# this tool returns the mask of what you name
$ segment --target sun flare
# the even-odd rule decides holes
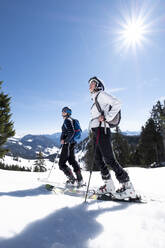
[[[144,37],[145,33],[145,31],[144,27],[141,23],[137,22],[131,22],[126,25],[124,30],[122,31],[123,39],[131,45],[132,44],[138,43],[142,41]]]
[[[128,15],[122,16],[121,20],[119,22],[120,27],[119,28],[117,31],[117,42],[119,50],[129,50],[131,49],[136,52],[138,48],[140,48],[144,47],[144,44],[149,41],[148,36],[150,32],[151,34],[151,23],[148,22],[148,16],[145,15],[142,11],[138,13],[135,13],[132,11],[131,15]]]

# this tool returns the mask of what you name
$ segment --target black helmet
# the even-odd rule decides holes
[[[68,113],[67,114],[69,117],[72,113],[72,110],[71,109],[67,107],[63,107],[62,110],[62,112]]]
[[[93,80],[96,84],[96,89],[97,91],[102,90],[104,91],[104,86],[101,80],[99,79],[95,76],[91,78],[90,78],[88,82],[90,84]]]

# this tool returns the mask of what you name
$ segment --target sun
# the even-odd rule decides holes
[[[121,34],[123,38],[123,40],[131,46],[137,45],[143,41],[145,36],[145,27],[143,23],[139,23],[141,22],[135,20],[135,21],[130,22],[126,25],[125,26],[123,30],[122,32],[121,30]]]
[[[147,17],[141,13],[138,15],[134,13],[131,13],[133,14],[126,17],[125,15],[119,23],[120,26],[117,31],[117,43],[119,50],[129,50],[131,49],[136,52],[137,50],[138,49],[144,47],[145,43],[146,43],[150,40],[148,40],[148,34],[151,32],[150,25],[151,27],[150,23],[147,22]]]

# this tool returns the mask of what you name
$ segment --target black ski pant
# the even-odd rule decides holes
[[[73,167],[74,171],[76,174],[77,176],[77,172],[81,171],[80,170],[80,167],[75,159],[74,149],[75,145],[75,143],[67,143],[69,144],[64,144],[63,143],[62,148],[59,161],[59,168],[63,171],[66,176],[70,177],[70,176],[72,173],[70,169],[66,164],[67,160],[72,167]]]
[[[115,175],[117,179],[120,183],[123,183],[129,181],[129,177],[128,174],[122,167],[118,162],[115,157],[114,153],[112,149],[111,140],[111,133],[110,128],[106,128],[106,133],[104,127],[99,127],[97,128],[92,128],[92,129],[94,136],[94,149],[96,149],[95,152],[95,164],[100,168],[102,177],[103,180],[108,179],[110,178],[110,174],[108,169],[108,165],[115,173]]]

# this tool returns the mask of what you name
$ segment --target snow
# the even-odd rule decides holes
[[[35,163],[36,159],[29,159],[29,160],[19,157],[18,156],[18,161],[13,158],[14,157],[8,156],[4,156],[4,158],[2,159],[0,159],[0,162],[4,163],[6,165],[10,165],[8,166],[15,165],[16,165],[20,167],[31,168],[29,169],[33,168],[33,167]],[[53,163],[51,162],[47,159],[43,159],[45,167],[48,169],[46,170],[50,170],[52,167]],[[56,160],[55,166],[57,167],[57,162]]]
[[[30,146],[23,146],[26,148],[30,150],[33,148]]]
[[[44,173],[5,171],[7,170],[0,170],[0,224],[0,248],[91,248],[151,248],[164,248],[165,244],[165,194],[164,190],[165,186],[165,182],[164,178],[165,172],[165,168],[160,168],[149,169],[135,168],[129,168],[128,171],[135,188],[149,198],[155,199],[156,201],[148,200],[148,204],[108,202],[89,200],[85,204],[83,198],[65,195],[57,195],[45,190],[44,186],[37,178],[45,178],[49,175],[50,171]],[[51,181],[63,182],[66,178],[56,165],[50,176]],[[101,177],[99,172],[92,172],[91,186],[99,186],[102,182]],[[89,172],[81,171],[86,182],[89,176]],[[113,173],[112,174],[116,187],[119,186]]]
[[[18,142],[18,138],[16,137],[10,137],[12,138],[8,138],[8,141]]]
[[[59,148],[55,146],[51,148],[49,148],[49,147],[45,149],[45,153],[46,152],[50,154],[58,153],[56,152],[59,151]]]

